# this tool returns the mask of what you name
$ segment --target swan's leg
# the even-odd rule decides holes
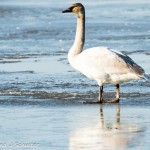
[[[120,98],[120,89],[119,84],[116,84],[116,98],[119,102]]]
[[[99,97],[98,101],[94,102],[82,102],[86,104],[91,104],[104,103],[118,103],[120,99],[120,91],[119,84],[116,84],[116,99],[108,100],[103,100],[103,86],[100,86],[99,91]]]
[[[99,96],[98,101],[86,102],[82,102],[85,104],[96,104],[101,103],[99,104],[103,103],[103,86],[100,86],[99,89]]]
[[[120,99],[120,91],[119,84],[116,84],[116,99],[103,101],[103,102],[108,103],[118,103]]]
[[[102,103],[103,101],[103,86],[100,86],[99,91],[99,103]]]

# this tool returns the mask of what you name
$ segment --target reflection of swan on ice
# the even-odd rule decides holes
[[[92,127],[81,128],[76,131],[71,135],[70,140],[70,150],[122,150],[129,146],[134,146],[135,142],[134,144],[135,138],[138,142],[139,141],[136,133],[143,131],[136,125],[132,125],[120,123],[120,106],[118,103],[117,106],[116,121],[112,124],[105,124],[104,119],[103,112],[103,108],[101,104],[100,107],[100,123],[98,126]],[[138,146],[140,147],[140,143]]]

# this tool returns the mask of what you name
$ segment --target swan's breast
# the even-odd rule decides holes
[[[105,72],[105,70],[104,65],[100,65],[100,62],[96,61],[98,60],[98,58],[94,58],[86,54],[81,54],[83,53],[79,54],[73,57],[68,57],[69,62],[73,68],[79,71],[89,78],[94,80],[98,80],[96,79],[100,78],[102,79],[107,77],[108,76]]]

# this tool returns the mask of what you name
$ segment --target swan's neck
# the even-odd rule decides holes
[[[77,23],[77,27],[76,32],[75,39],[74,43],[69,52],[68,56],[70,57],[74,57],[82,52],[84,44],[85,38],[85,13],[83,12],[79,14],[78,13]]]

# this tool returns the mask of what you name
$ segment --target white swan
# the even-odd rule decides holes
[[[85,50],[82,52],[84,44],[85,38],[85,11],[84,6],[80,3],[76,3],[67,9],[62,12],[64,13],[68,13],[72,12],[78,15],[77,20],[77,28],[76,33],[75,40],[73,45],[69,51],[68,56],[69,63],[77,70],[81,72],[86,76],[89,78],[97,81],[100,88],[99,97],[99,101],[95,103],[110,102],[119,102],[120,98],[119,91],[119,83],[124,82],[126,82],[132,80],[137,80],[143,78],[144,78],[144,70],[134,62],[131,58],[124,54],[118,51],[105,47],[95,47]],[[105,83],[109,83],[116,84],[116,98],[115,100],[103,101],[103,84]]]

